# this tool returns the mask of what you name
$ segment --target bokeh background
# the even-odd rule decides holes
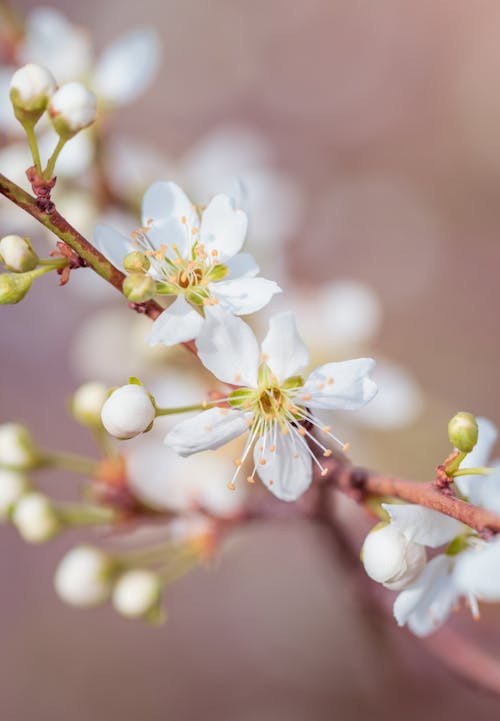
[[[335,351],[339,357],[359,348],[385,363],[384,400],[376,415],[344,427],[356,461],[413,478],[429,478],[434,466],[447,454],[446,421],[456,410],[467,409],[498,421],[498,271],[500,260],[500,7],[497,2],[457,0],[404,3],[393,0],[311,0],[307,2],[219,0],[143,0],[140,4],[55,2],[51,3],[90,31],[98,51],[122,32],[137,25],[152,25],[162,38],[162,61],[151,88],[134,104],[114,112],[107,122],[108,141],[123,138],[117,184],[147,156],[151,174],[195,182],[207,136],[220,138],[221,160],[212,148],[203,173],[217,173],[232,145],[230,167],[249,166],[259,179],[272,232],[253,249],[263,267],[277,268],[291,305],[306,304],[325,283],[343,283],[333,305],[306,317],[305,322],[319,329],[318,354]],[[268,721],[495,718],[500,702],[451,676],[420,642],[365,609],[357,585],[346,572],[323,530],[302,523],[279,522],[242,530],[226,548],[216,569],[192,573],[168,592],[168,623],[159,630],[121,620],[107,609],[81,613],[61,605],[51,583],[55,563],[75,538],[57,540],[40,550],[26,547],[11,528],[1,528],[0,577],[0,692],[2,717],[11,721],[126,721],[138,719]],[[109,384],[120,383],[145,360],[128,337],[135,322],[119,302],[84,280],[60,291],[52,278],[44,278],[18,307],[1,307],[0,419],[27,422],[43,444],[93,452],[90,440],[66,414],[65,401],[79,382],[100,376]],[[453,623],[497,654],[500,616],[488,608],[483,626],[475,630],[464,617]],[[63,474],[43,479],[54,494],[75,494],[75,482]],[[36,4],[17,1],[14,8],[22,19]],[[119,361],[102,351],[124,342]],[[1,230],[16,231],[2,215],[7,201],[0,201]],[[75,222],[84,202],[78,194],[71,208]],[[40,230],[32,236],[39,249],[48,242]],[[169,366],[155,358],[155,374]],[[242,161],[233,146],[246,148]]]

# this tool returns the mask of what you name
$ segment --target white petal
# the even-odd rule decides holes
[[[496,540],[487,544],[483,548],[472,549],[460,555],[456,563],[453,574],[457,585],[464,594],[471,593],[484,601],[500,601],[500,541]]]
[[[268,304],[274,294],[282,292],[275,282],[262,278],[240,278],[242,279],[226,280],[210,284],[209,289],[211,293],[219,300],[221,307],[236,315],[244,315],[256,312]]]
[[[464,530],[464,526],[460,522],[441,513],[415,504],[382,504],[383,508],[387,511],[391,519],[391,523],[411,541],[434,548],[450,541]]]
[[[214,450],[227,443],[238,436],[248,431],[248,413],[230,409],[217,408],[207,410],[192,418],[185,420],[173,428],[166,436],[164,443],[182,456],[188,456],[197,452],[210,449]]]
[[[259,350],[257,341],[253,332],[245,322],[222,309],[216,306],[206,308],[206,318],[197,340],[198,355],[205,367],[221,380],[227,383],[256,387],[257,383],[259,360]]]
[[[319,367],[310,375],[303,388],[304,393],[312,395],[307,404],[313,407],[335,410],[341,409],[350,410],[355,410],[362,407],[374,397],[377,391],[377,386],[368,375],[374,367],[374,360],[369,358],[361,358],[353,360],[335,363],[329,363]]]
[[[199,228],[200,223],[197,213],[188,197],[178,185],[172,182],[156,182],[151,185],[145,193],[142,202],[142,221],[144,226],[152,226],[148,235],[156,248],[163,243],[171,246],[176,244],[184,257],[191,246],[193,237],[191,232],[193,228]]]
[[[251,254],[245,252],[241,252],[230,258],[226,259],[225,264],[229,271],[226,277],[227,280],[233,280],[239,278],[252,278],[258,275],[260,269]]]
[[[394,604],[393,612],[398,624],[402,626],[407,623],[416,635],[425,636],[438,628],[444,621],[450,612],[458,596],[458,590],[455,586],[450,575],[451,560],[448,556],[440,555],[429,562],[415,584],[398,595]]]
[[[488,464],[492,450],[497,440],[498,434],[497,428],[492,422],[480,416],[477,420],[478,424],[478,440],[472,452],[468,454],[460,468],[470,468],[484,466]],[[482,478],[474,475],[469,476],[468,475],[456,477],[455,483],[461,494],[473,503],[479,503],[480,488],[483,480]]]
[[[108,101],[112,103],[119,104],[130,102],[149,86],[158,67],[160,56],[160,44],[158,35],[153,29],[144,27],[135,29],[121,36],[105,49],[95,68],[94,89]]]
[[[271,431],[257,439],[254,450],[254,459],[259,476],[268,489],[278,498],[285,501],[294,501],[308,489],[312,480],[312,462],[311,457],[304,443],[290,432],[284,436],[278,428],[275,433]]]
[[[472,482],[473,477],[476,483],[474,495],[474,502],[481,506],[497,513],[500,513],[500,464],[494,465],[494,471],[491,475],[470,477]]]
[[[117,268],[123,271],[123,260],[126,254],[134,250],[131,239],[128,238],[112,228],[104,225],[97,225],[94,230],[93,237],[93,245]]]
[[[203,213],[200,232],[200,239],[209,253],[216,249],[222,262],[238,253],[244,243],[247,227],[247,217],[245,212],[234,207],[228,196],[221,194],[213,198]]]
[[[299,373],[309,363],[309,353],[297,330],[294,313],[284,312],[271,317],[269,323],[269,330],[262,344],[263,353],[267,356],[267,363],[280,382]]]
[[[203,318],[185,299],[183,296],[178,296],[174,303],[165,310],[161,314],[154,322],[147,338],[148,345],[154,345],[161,343],[168,346],[194,339],[197,337],[204,323]]]

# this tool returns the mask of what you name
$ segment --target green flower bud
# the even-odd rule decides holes
[[[151,264],[149,259],[143,252],[139,251],[132,251],[126,255],[123,261],[123,265],[125,269],[128,273],[144,273],[148,271]]]
[[[467,412],[459,412],[449,421],[448,428],[448,434],[451,444],[456,448],[463,453],[470,453],[473,449],[477,442],[478,436],[478,425],[474,415]]]
[[[16,118],[24,125],[34,125],[46,110],[49,99],[55,91],[57,86],[55,79],[49,71],[42,66],[30,63],[17,70],[12,77],[10,85],[10,97]]]
[[[152,278],[141,273],[132,273],[126,277],[123,283],[123,293],[131,302],[138,303],[142,303],[152,299],[156,293],[156,283]]]
[[[32,247],[28,239],[17,235],[7,235],[0,240],[0,259],[8,270],[17,273],[23,273],[32,270],[37,267],[39,260],[38,256]]]
[[[33,281],[33,276],[29,273],[5,273],[0,275],[0,304],[15,304],[23,299],[30,289]]]

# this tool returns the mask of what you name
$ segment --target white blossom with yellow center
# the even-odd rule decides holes
[[[332,451],[326,444],[330,441],[341,443],[310,409],[353,410],[360,408],[375,395],[377,388],[369,376],[375,362],[368,358],[326,364],[316,369],[305,380],[299,373],[309,362],[308,350],[298,335],[293,314],[283,313],[271,317],[269,330],[260,351],[255,335],[247,324],[217,306],[207,309],[207,317],[197,341],[198,354],[203,364],[218,378],[225,383],[238,386],[227,398],[228,406],[211,408],[175,426],[168,434],[165,443],[184,457],[203,450],[218,448],[239,435],[248,432],[248,438],[241,458],[236,460],[236,469],[228,488],[233,489],[241,467],[253,446],[254,468],[248,479],[252,483],[256,472],[273,494],[282,500],[291,501],[297,499],[311,484],[313,462],[322,474],[327,473],[321,459],[330,455]]]
[[[262,309],[281,288],[273,281],[256,277],[260,270],[251,255],[239,252],[244,243],[248,223],[246,213],[234,207],[234,203],[228,196],[221,194],[215,196],[202,212],[191,202],[179,186],[172,182],[157,182],[150,186],[143,197],[142,212],[143,227],[132,233],[130,240],[108,226],[97,226],[94,233],[94,245],[117,267],[121,269],[125,254],[138,248],[147,254],[151,262],[149,273],[157,282],[158,291],[165,295],[177,296],[175,302],[165,310],[153,324],[148,340],[151,345],[159,343],[170,345],[196,338],[203,327],[203,312],[207,307],[218,304],[233,315],[246,315]]]

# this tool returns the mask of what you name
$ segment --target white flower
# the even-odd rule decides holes
[[[0,519],[5,519],[9,514],[16,503],[29,489],[29,483],[27,477],[16,471],[12,471],[4,469],[0,469]]]
[[[13,423],[5,423],[0,425],[0,464],[18,467],[19,469],[28,468],[32,466],[35,455],[34,445],[30,434],[27,428],[19,424]]]
[[[161,583],[157,574],[151,571],[143,569],[134,569],[124,573],[117,581],[113,590],[112,601],[115,610],[125,617],[132,618],[137,618],[146,616],[158,606],[161,596]]]
[[[56,132],[63,137],[70,137],[91,124],[95,121],[97,112],[97,103],[96,96],[82,84],[78,82],[69,82],[56,91],[50,100],[48,108],[49,115]]]
[[[229,408],[214,407],[177,425],[166,437],[166,444],[185,457],[205,449],[216,449],[241,434],[249,432],[245,448],[229,487],[233,487],[240,467],[254,444],[254,469],[248,480],[253,480],[256,469],[267,487],[282,500],[293,501],[308,488],[312,479],[312,462],[317,464],[323,474],[327,472],[308,444],[308,439],[326,458],[332,452],[308,430],[314,426],[330,438],[338,442],[326,427],[310,412],[309,408],[355,410],[368,402],[376,394],[376,386],[368,376],[375,362],[368,358],[324,365],[318,368],[305,380],[298,374],[309,361],[308,351],[298,335],[292,313],[282,313],[271,318],[269,331],[263,343],[261,356],[256,338],[247,324],[220,308],[214,307],[207,310],[207,317],[197,341],[199,359],[222,382],[240,386],[228,396]]]
[[[150,396],[142,385],[128,384],[114,391],[102,407],[101,418],[104,426],[109,433],[119,439],[129,439],[147,430],[154,420],[156,412]]]
[[[93,607],[104,603],[111,594],[112,586],[112,561],[107,555],[98,549],[90,546],[78,546],[67,553],[60,562],[56,570],[54,581],[56,592],[63,601],[71,605],[81,607]]]
[[[41,543],[49,540],[59,532],[61,525],[57,513],[49,498],[41,493],[35,492],[22,496],[14,508],[12,515],[12,520],[22,537],[29,543]]]
[[[3,237],[0,241],[0,259],[8,270],[21,273],[32,270],[38,265],[38,256],[33,250],[27,239],[20,236],[11,234]]]
[[[37,110],[43,111],[45,108],[49,99],[55,91],[57,86],[56,81],[52,74],[44,66],[30,63],[19,69],[14,73],[10,82],[10,89],[12,101],[16,107],[26,111]]]
[[[97,382],[89,382],[80,386],[73,395],[71,402],[71,411],[76,420],[85,425],[92,426],[100,426],[102,409],[108,397],[108,388],[104,384]]]
[[[375,528],[367,536],[364,542],[361,555],[364,567],[369,577],[392,590],[401,590],[415,580],[426,565],[426,555],[425,548],[421,545],[411,541],[393,525],[389,524],[381,528]]]
[[[460,554],[456,562],[453,574],[455,583],[462,593],[471,593],[482,601],[500,601],[500,540],[497,539],[488,543],[477,542],[475,546]]]
[[[253,313],[268,303],[273,295],[281,290],[274,282],[256,277],[259,269],[252,257],[246,253],[239,252],[244,242],[247,228],[247,217],[244,211],[236,209],[228,195],[216,195],[200,215],[180,187],[171,182],[153,183],[144,195],[142,208],[143,226],[128,239],[111,228],[99,224],[94,231],[94,245],[117,267],[121,269],[125,255],[138,247],[149,255],[152,263],[150,274],[163,284],[166,295],[177,296],[175,302],[160,315],[153,325],[148,338],[150,344],[162,343],[170,345],[196,338],[203,325],[202,308],[216,304],[237,315]]]

